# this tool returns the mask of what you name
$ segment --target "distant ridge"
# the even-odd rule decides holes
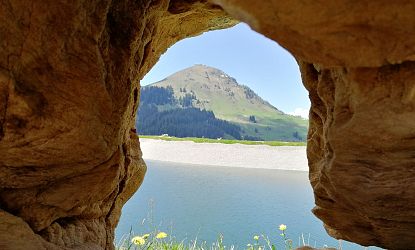
[[[152,93],[148,90],[162,88],[170,91],[174,100],[169,105],[161,104],[155,105],[157,108],[157,112],[176,109],[191,108],[213,112],[215,119],[223,120],[236,125],[240,128],[240,133],[242,138],[255,140],[271,140],[302,141],[306,139],[308,121],[299,117],[288,115],[279,110],[263,99],[247,86],[239,84],[235,79],[219,69],[199,64],[188,68],[181,70],[160,81],[142,88],[142,105],[147,105],[152,96],[145,96]],[[146,119],[142,115],[139,119]]]

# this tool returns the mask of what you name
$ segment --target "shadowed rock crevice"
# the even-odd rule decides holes
[[[278,42],[292,53],[299,63],[304,85],[310,93],[311,106],[307,153],[310,170],[310,180],[315,193],[316,205],[314,212],[325,224],[327,231],[333,236],[366,245],[376,245],[393,249],[410,249],[415,231],[415,183],[414,158],[415,139],[415,66],[413,62],[415,48],[414,3],[368,1],[352,2],[343,1],[319,2],[290,1],[192,0],[187,1],[169,0],[72,1],[68,3],[48,0],[30,2],[26,0],[0,1],[0,139],[0,249],[113,249],[114,230],[123,205],[139,187],[146,171],[134,125],[139,96],[139,81],[150,69],[169,46],[182,39],[200,34],[205,31],[230,27],[240,20],[248,23],[253,29]]]
[[[1,100],[0,109],[0,141],[1,141],[5,134],[5,129],[7,112],[9,99],[9,86],[11,82],[11,78],[8,75],[7,71],[4,71],[0,69],[0,102]]]

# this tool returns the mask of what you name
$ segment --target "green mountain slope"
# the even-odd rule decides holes
[[[309,121],[298,117],[285,114],[264,100],[246,86],[238,84],[236,80],[222,71],[214,68],[202,65],[195,65],[195,66],[182,70],[164,79],[148,86],[168,88],[170,85],[173,90],[175,98],[182,104],[189,106],[206,110],[213,111],[216,118],[228,121],[238,125],[242,128],[242,135],[260,138],[264,140],[283,140],[290,141],[305,140]]]

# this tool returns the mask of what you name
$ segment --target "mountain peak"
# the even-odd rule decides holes
[[[212,111],[216,117],[236,124],[240,124],[249,135],[258,135],[259,138],[272,139],[283,138],[274,136],[273,133],[279,134],[283,133],[288,134],[280,129],[284,127],[292,133],[286,137],[291,138],[293,133],[301,130],[302,138],[307,125],[302,121],[298,121],[293,117],[285,114],[264,100],[248,87],[244,85],[240,85],[235,79],[219,69],[205,65],[198,64],[177,72],[169,76],[163,80],[153,84],[150,86],[167,88],[171,89],[175,99],[184,107],[193,107],[202,110]]]
[[[240,116],[249,116],[249,111],[260,109],[266,109],[266,112],[275,112],[282,115],[282,112],[264,100],[248,87],[244,85],[240,85],[235,79],[219,69],[209,66],[201,64],[197,64],[179,71],[156,83],[152,86],[164,87],[171,86],[177,98],[184,97],[189,90],[196,96],[199,101],[196,106],[200,108],[209,110],[220,109],[217,103],[230,103],[236,110],[240,112]],[[214,113],[219,117],[227,116],[222,111],[218,110]],[[239,119],[245,120],[245,117]]]

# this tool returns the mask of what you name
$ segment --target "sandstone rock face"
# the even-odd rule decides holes
[[[113,248],[113,232],[118,220],[122,206],[141,184],[146,168],[142,160],[134,123],[139,95],[139,80],[157,60],[160,54],[177,40],[214,28],[224,28],[236,24],[219,7],[206,3],[193,2],[143,1],[72,1],[68,3],[56,1],[0,1],[0,214],[0,249]]]
[[[310,180],[314,189],[316,204],[313,213],[323,220],[328,231],[333,236],[366,245],[376,245],[391,249],[412,249],[412,241],[415,237],[415,173],[413,169],[415,162],[413,151],[415,147],[415,63],[407,62],[399,65],[393,65],[376,68],[337,68],[317,69],[312,64],[301,63],[303,78],[310,95],[312,103],[308,146],[307,150],[310,170]]]
[[[316,197],[315,214],[323,220],[328,231],[333,236],[366,245],[376,245],[393,249],[409,249],[415,236],[415,174],[413,170],[415,141],[415,85],[414,20],[415,4],[411,2],[371,1],[341,1],[321,2],[293,1],[215,0],[211,3],[204,0],[161,0],[73,1],[69,3],[54,1],[0,0],[0,249],[113,249],[113,234],[122,206],[141,184],[146,170],[133,124],[139,99],[139,81],[169,46],[179,40],[208,30],[229,27],[235,24],[237,19],[246,22],[259,32],[279,42],[297,58],[312,103],[308,147],[310,178]]]
[[[298,0],[288,1],[269,0],[259,3],[255,0],[212,0],[219,4],[230,14],[240,20],[249,23],[253,29],[276,41],[291,52],[297,58],[327,67],[332,66],[363,67],[377,67],[389,64],[397,64],[415,59],[415,55],[413,51],[415,39],[412,35],[415,31],[412,14],[415,10],[415,6],[412,2],[396,1],[349,1],[345,0],[325,1],[302,1]]]

